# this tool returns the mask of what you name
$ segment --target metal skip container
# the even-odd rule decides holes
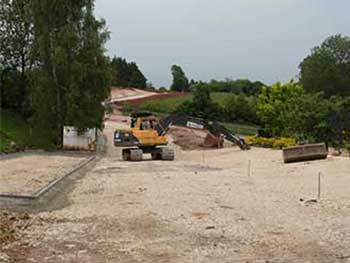
[[[97,130],[96,128],[90,129],[88,129],[82,132],[79,132],[75,127],[65,126],[64,129],[63,144],[63,148],[66,150],[79,150],[94,151],[96,148],[97,134]]]
[[[319,144],[308,144],[285,148],[283,150],[283,155],[284,163],[288,163],[306,161],[311,160],[326,159],[328,155],[328,151],[326,146],[324,142]]]

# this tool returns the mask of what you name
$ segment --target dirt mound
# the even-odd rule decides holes
[[[171,141],[175,144],[179,145],[183,150],[194,150],[207,148],[204,144],[205,139],[208,134],[208,131],[190,129],[185,127],[180,127],[174,126],[169,129],[169,130],[167,134],[171,139]]]

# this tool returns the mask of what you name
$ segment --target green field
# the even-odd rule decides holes
[[[11,146],[11,142],[14,142],[17,148],[23,149],[26,148],[48,148],[52,147],[49,141],[44,134],[40,132],[34,136],[33,130],[27,121],[22,118],[18,115],[7,111],[1,110],[0,113],[0,152],[10,152],[14,150]]]
[[[221,123],[226,129],[235,134],[245,135],[249,136],[253,136],[258,134],[258,131],[259,127],[257,126],[250,125],[246,125],[231,123]]]
[[[187,94],[186,96],[180,97],[169,98],[160,100],[156,100],[149,102],[145,103],[141,105],[140,110],[144,110],[160,114],[161,115],[174,112],[178,106],[187,100],[191,100],[193,96],[192,94]],[[259,127],[252,125],[245,125],[234,123],[220,123],[226,128],[232,132],[237,134],[246,135],[256,135]],[[224,106],[231,93],[225,93],[217,92],[215,93],[211,93],[212,100],[222,106]]]
[[[177,107],[185,101],[187,100],[191,100],[192,98],[192,94],[187,94],[181,97],[177,97],[162,99],[155,100],[153,101],[147,102],[141,105],[140,109],[152,112],[159,113],[169,113],[174,112]]]
[[[190,93],[180,97],[176,97],[159,100],[155,100],[151,102],[144,103],[141,107],[140,109],[158,113],[169,113],[174,112],[177,107],[184,102],[188,100],[192,100],[193,95]],[[218,93],[211,93],[211,97],[213,101],[219,103],[220,105],[224,105],[229,95],[232,95],[229,93],[222,93],[216,92]]]

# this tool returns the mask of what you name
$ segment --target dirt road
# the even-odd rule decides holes
[[[332,157],[327,160],[297,164],[283,165],[280,152],[264,149],[254,149],[244,152],[235,147],[217,150],[185,152],[176,147],[176,162],[146,161],[139,163],[129,163],[121,161],[120,150],[115,149],[110,142],[107,154],[86,175],[76,182],[72,191],[67,194],[68,201],[62,209],[34,214],[31,227],[25,230],[25,237],[3,251],[20,262],[80,262],[118,262],[122,263],[141,262],[271,262],[337,262],[341,263],[350,262],[350,162],[348,158]],[[305,202],[317,196],[317,176],[322,171],[322,198],[320,202]],[[107,138],[111,140],[114,129],[122,124],[107,121],[105,132]],[[248,173],[249,159],[251,163],[250,177]]]
[[[131,88],[127,89],[119,88],[113,88],[112,86],[111,91],[111,93],[110,98],[111,96],[110,102],[114,103],[119,102],[124,102],[154,96],[158,94],[155,92],[146,91],[141,89]]]

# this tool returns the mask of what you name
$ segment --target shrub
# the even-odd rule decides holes
[[[124,102],[126,103],[123,103],[122,109],[122,113],[124,116],[128,116],[133,110],[132,104],[131,106],[128,102]]]
[[[295,139],[291,138],[269,138],[254,136],[249,136],[245,139],[248,144],[254,146],[267,148],[280,149],[297,145],[297,143]]]
[[[273,144],[272,148],[275,149],[282,149],[288,147],[296,146],[297,144],[296,140],[292,138],[278,138],[280,139],[276,139]]]

